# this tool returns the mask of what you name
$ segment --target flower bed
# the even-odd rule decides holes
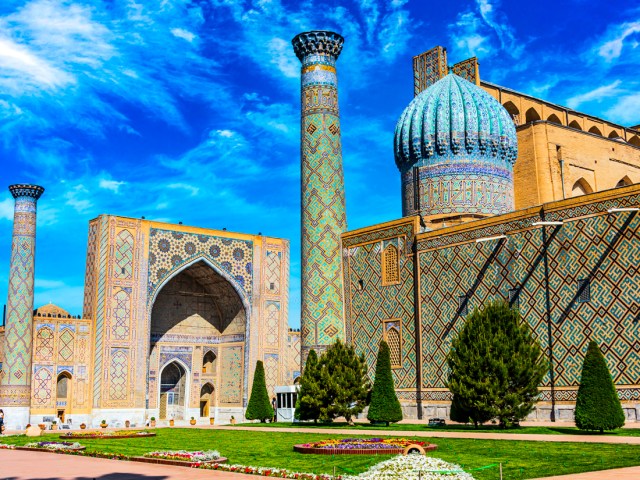
[[[146,453],[143,457],[134,457],[133,460],[148,463],[154,463],[170,465],[183,465],[196,467],[203,464],[224,463],[228,459],[220,456],[219,452],[215,451],[190,451],[180,450],[178,451],[159,451]]]
[[[0,449],[15,449],[15,447],[14,445],[4,444],[0,444]]]
[[[303,444],[294,445],[294,451],[306,454],[325,454],[329,455],[344,454],[396,454],[403,453],[408,446],[413,445],[418,445],[425,451],[437,449],[437,445],[427,443],[403,438],[391,438],[387,439],[377,438],[348,438],[344,439],[333,439]]]
[[[64,439],[115,439],[136,438],[151,437],[156,436],[156,433],[148,431],[140,431],[121,430],[117,431],[108,431],[104,432],[102,431],[80,432],[69,432],[59,436]]]
[[[329,474],[320,474],[293,472],[285,469],[262,467],[245,466],[241,465],[213,464],[203,464],[199,465],[193,465],[194,467],[199,468],[219,471],[240,473],[290,479],[301,480],[341,480],[343,476],[337,476],[335,477]]]
[[[22,450],[56,451],[76,451],[83,450],[87,448],[76,442],[62,442],[42,441],[40,442],[34,442],[28,443],[23,446],[14,448]]]
[[[378,463],[365,472],[355,476],[344,476],[342,480],[373,480],[392,479],[415,480],[474,480],[470,474],[465,472],[457,465],[446,462],[437,458],[411,454],[400,456]]]

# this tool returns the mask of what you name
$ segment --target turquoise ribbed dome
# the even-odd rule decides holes
[[[481,88],[454,74],[449,74],[420,93],[406,108],[397,123],[394,140],[395,161],[401,172],[411,167],[428,165],[444,155],[451,161],[455,161],[456,156],[467,157],[473,153],[489,156],[514,164],[517,156],[517,140],[514,123],[507,111],[499,102]]]

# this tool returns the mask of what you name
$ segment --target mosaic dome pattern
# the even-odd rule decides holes
[[[517,157],[517,139],[513,120],[501,104],[478,86],[454,74],[449,74],[415,97],[402,114],[395,131],[394,144],[395,161],[402,175],[403,201],[403,215],[413,215],[419,213],[426,216],[487,215],[505,213],[513,209],[513,166]]]

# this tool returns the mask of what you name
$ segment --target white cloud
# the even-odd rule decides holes
[[[43,289],[54,289],[60,288],[65,286],[65,282],[58,280],[52,280],[39,278],[35,278],[35,287]]]
[[[617,59],[621,56],[623,48],[627,45],[633,49],[637,48],[639,44],[638,38],[631,42],[627,42],[628,37],[636,37],[640,32],[640,21],[633,22],[625,23],[612,28],[603,43],[596,47],[598,53],[605,61],[610,62]]]
[[[630,95],[622,96],[606,113],[612,120],[623,124],[634,125],[640,124],[640,93],[635,93]]]
[[[0,202],[0,219],[13,221],[14,211],[14,200],[10,198],[6,198]]]
[[[622,83],[619,79],[609,84],[599,87],[585,93],[570,97],[567,101],[567,105],[571,108],[577,108],[584,103],[592,101],[598,101],[609,97],[618,95],[620,93],[619,86]]]
[[[171,189],[181,189],[185,190],[189,192],[190,196],[195,196],[199,193],[200,189],[199,188],[192,185],[181,183],[173,183],[166,186]],[[163,208],[159,205],[156,207],[159,209]]]
[[[171,29],[171,32],[175,37],[183,39],[190,43],[192,43],[197,36],[193,33],[187,30],[180,28],[173,28],[175,29]]]
[[[117,181],[105,178],[103,178],[99,180],[99,187],[106,190],[109,190],[115,193],[119,193],[119,189],[121,186],[126,184],[128,182],[121,181]]]
[[[73,187],[68,191],[64,195],[66,205],[69,205],[79,213],[84,214],[88,212],[93,205],[92,201],[89,199],[90,193],[88,189],[84,187],[84,185],[80,184]]]

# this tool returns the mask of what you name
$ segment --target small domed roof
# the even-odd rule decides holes
[[[51,303],[37,308],[35,312],[35,316],[44,317],[65,318],[69,318],[70,316],[69,312],[54,304]]]
[[[512,167],[517,157],[517,140],[514,123],[506,109],[495,99],[481,88],[470,82],[454,74],[448,74],[416,96],[403,112],[397,124],[394,139],[395,162],[402,173],[415,165],[421,166],[437,163],[441,157],[446,157],[449,162],[455,162],[456,155],[466,158],[473,156],[491,157],[508,162]]]

